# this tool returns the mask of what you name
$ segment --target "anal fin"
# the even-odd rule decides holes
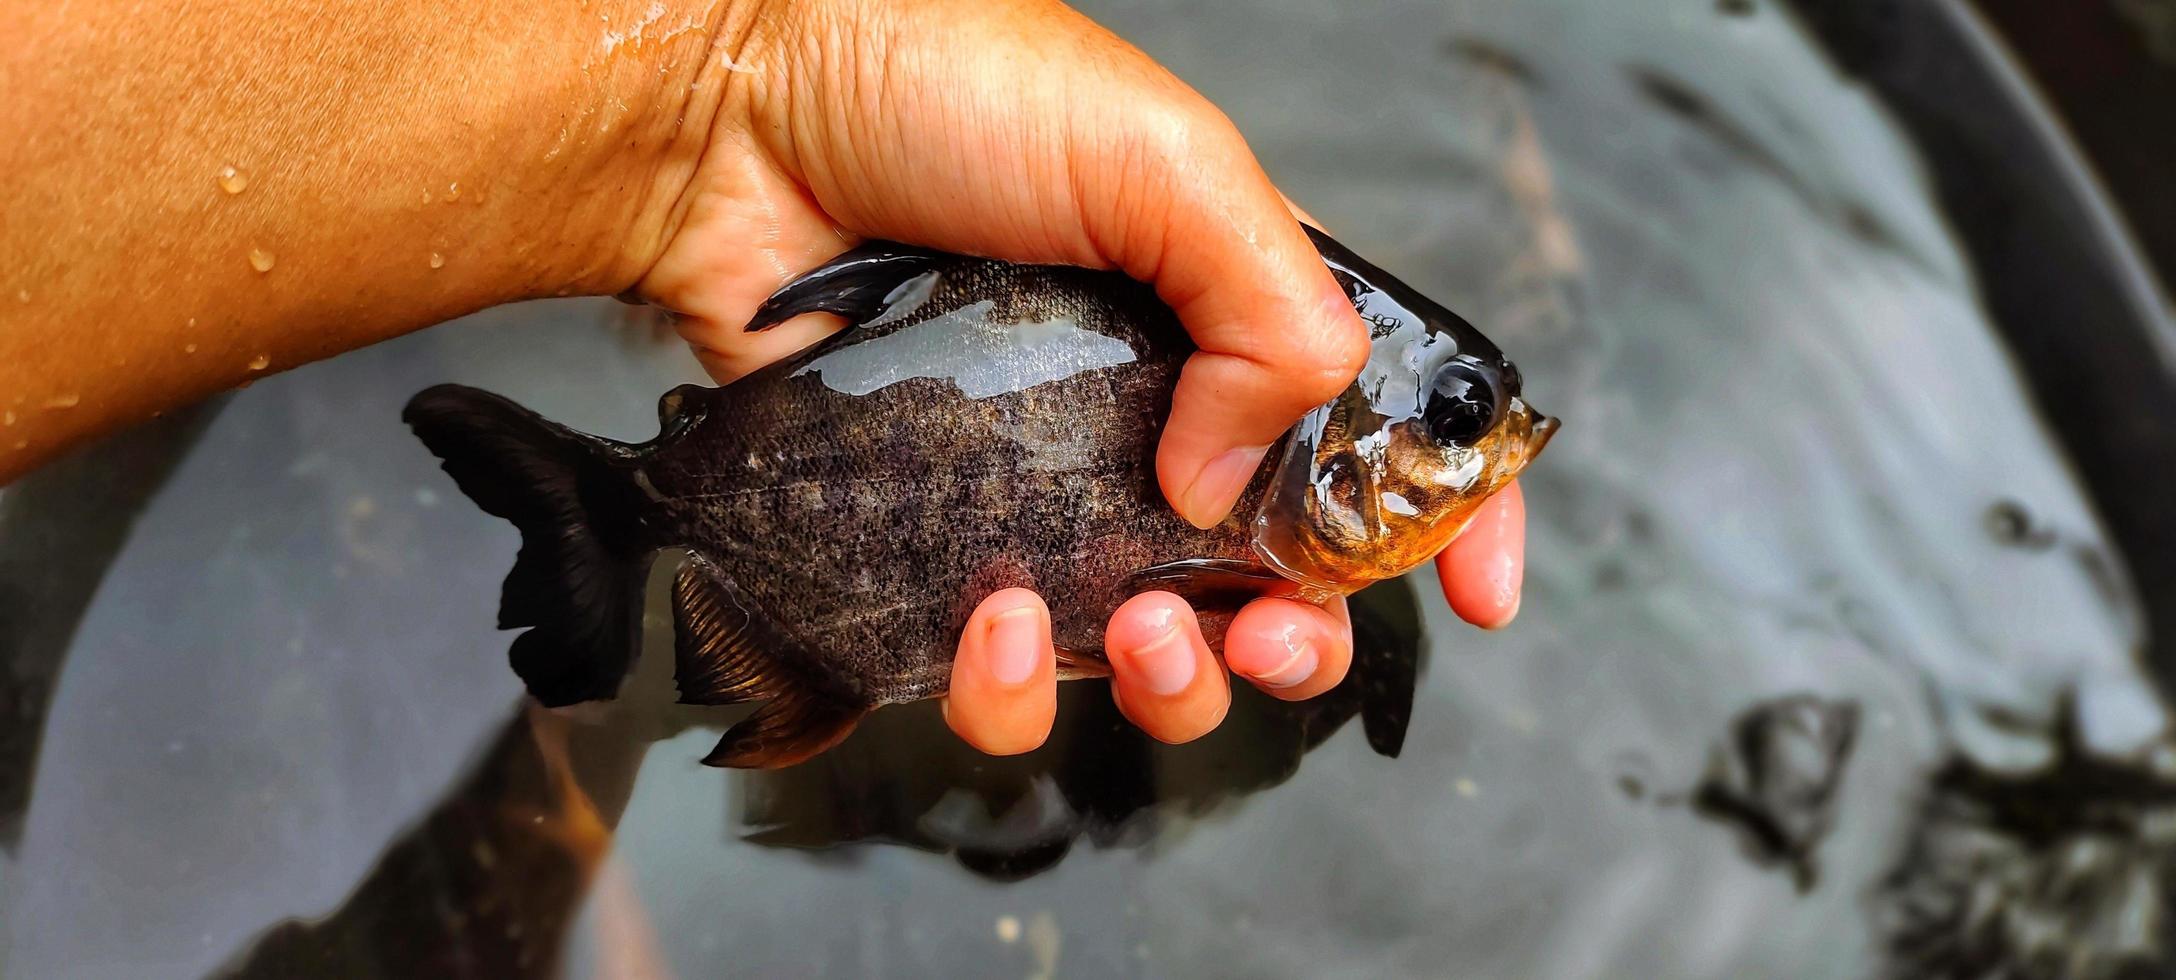
[[[755,713],[730,728],[703,762],[708,765],[738,768],[779,768],[801,762],[837,744],[849,735],[869,708],[820,687],[809,678],[798,675],[793,663],[780,655],[791,643],[754,612],[730,580],[713,562],[696,554],[676,574],[674,593],[676,648],[676,680],[682,704],[709,705],[766,701]]]
[[[851,734],[867,710],[840,706],[829,700],[789,693],[770,701],[754,714],[730,728],[702,762],[712,767],[774,769],[794,765],[832,748]]]

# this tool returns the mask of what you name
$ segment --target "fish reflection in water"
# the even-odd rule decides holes
[[[1426,642],[1414,586],[1397,578],[1350,597],[1356,652],[1351,672],[1340,686],[1309,702],[1282,702],[1239,685],[1227,720],[1208,737],[1181,747],[1158,744],[1119,717],[1102,683],[1064,684],[1059,727],[1043,749],[1003,760],[984,756],[960,743],[929,704],[881,712],[838,749],[791,769],[720,776],[744,800],[741,833],[752,844],[810,848],[879,841],[954,854],[961,866],[986,877],[1015,880],[1054,867],[1080,837],[1102,847],[1144,844],[1159,837],[1165,816],[1199,815],[1238,796],[1273,788],[1297,773],[1301,757],[1359,715],[1368,744],[1381,756],[1396,757],[1403,744]],[[324,919],[277,924],[236,962],[230,976],[362,975],[455,976],[554,975],[584,903],[627,903],[627,893],[608,889],[592,899],[645,753],[651,745],[693,727],[718,726],[725,720],[664,701],[654,641],[629,688],[659,695],[628,698],[582,722],[524,705],[474,769],[418,826],[393,843],[344,906]],[[639,914],[623,908],[599,915],[600,920]],[[615,955],[643,955],[610,942]]]
[[[482,977],[555,974],[564,939],[611,844],[610,826],[630,789],[641,755],[641,744],[623,740],[579,765],[570,749],[567,727],[531,705],[500,735],[476,770],[452,794],[385,853],[358,889],[337,912],[321,920],[284,922],[263,935],[230,975],[235,977],[368,976]],[[587,786],[576,784],[578,768],[596,780]]]
[[[1833,826],[1838,794],[1857,734],[1860,710],[1856,703],[1798,694],[1761,703],[1743,711],[1732,723],[1727,739],[1712,752],[1707,773],[1691,795],[1691,805],[1699,815],[1734,826],[1741,834],[1747,855],[1758,863],[1788,866],[1801,893],[1811,889],[1817,879],[1813,852]]]
[[[1996,770],[1959,753],[1935,771],[1903,854],[1876,894],[1876,913],[1888,943],[1888,975],[1900,978],[2018,978],[2024,980],[2125,980],[2176,976],[2176,757],[2176,746],[2165,739],[2133,759],[2112,759],[2087,749],[2076,699],[2065,697],[2051,726],[2052,757],[2042,765],[2016,772]]]
[[[0,852],[12,851],[21,837],[49,701],[60,678],[69,642],[95,591],[144,506],[217,413],[224,399],[214,399],[124,432],[88,451],[78,452],[6,487],[0,498]]]
[[[1350,599],[1355,638],[1355,663],[1345,683],[1313,700],[1287,703],[1234,684],[1232,711],[1217,729],[1196,742],[1175,746],[1158,743],[1124,720],[1101,685],[1061,685],[1060,726],[1042,749],[1002,759],[961,751],[933,705],[912,706],[873,716],[869,735],[794,768],[745,774],[734,789],[740,803],[738,833],[758,844],[817,849],[857,841],[888,842],[954,855],[963,866],[988,877],[1009,879],[1031,875],[1055,865],[1082,837],[1099,847],[1140,844],[1156,836],[1164,818],[1200,814],[1233,797],[1274,787],[1297,773],[1301,757],[1358,716],[1371,749],[1393,759],[1402,747],[1426,644],[1415,592],[1409,580],[1397,579],[1364,590]]]

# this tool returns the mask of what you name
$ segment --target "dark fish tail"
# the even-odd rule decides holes
[[[439,385],[419,393],[407,404],[402,417],[467,495],[486,511],[511,521],[523,535],[520,552],[502,587],[499,628],[532,627],[512,644],[510,662],[537,701],[552,707],[615,696],[638,645],[642,586],[653,547],[643,540],[635,519],[647,500],[632,479],[635,451],[624,445],[579,433],[551,422],[497,395],[460,385]]]

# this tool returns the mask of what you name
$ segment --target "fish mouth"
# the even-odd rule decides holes
[[[1254,516],[1252,542],[1257,559],[1277,574],[1300,585],[1302,593],[1318,597],[1349,594],[1373,582],[1400,575],[1423,563],[1469,521],[1481,501],[1526,469],[1562,427],[1561,421],[1514,401],[1514,414],[1477,449],[1486,459],[1486,467],[1456,493],[1461,513],[1434,520],[1404,510],[1387,517],[1378,472],[1349,450],[1319,460],[1315,451],[1322,437],[1322,427],[1304,430],[1292,442]],[[1337,464],[1353,483],[1354,498],[1349,507],[1332,502],[1318,485],[1317,476]]]
[[[1541,452],[1561,427],[1561,421],[1557,418],[1536,414],[1527,443],[1526,456],[1529,462]]]

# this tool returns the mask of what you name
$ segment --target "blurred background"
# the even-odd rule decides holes
[[[1097,685],[1069,685],[1053,744],[1022,759],[985,760],[950,738],[929,704],[886,710],[836,751],[783,774],[722,773],[697,764],[732,714],[676,708],[654,655],[618,703],[553,715],[524,706],[492,617],[517,536],[467,503],[397,420],[407,396],[442,380],[491,388],[579,429],[635,440],[653,433],[655,396],[698,371],[665,330],[605,300],[511,306],[280,376],[113,440],[0,491],[0,973],[10,976],[1234,976],[2130,978],[2176,976],[2176,508],[2176,329],[2161,281],[2176,273],[2176,0],[1382,0],[1089,0],[1079,5],[1222,104],[1287,191],[1359,251],[1475,321],[1517,359],[1536,400],[1568,424],[1526,482],[1533,528],[1524,614],[1500,635],[1456,626],[1424,574],[1364,594],[1356,676],[1322,701],[1295,707],[1244,696],[1218,734],[1180,749],[1151,744],[1121,724]],[[651,650],[671,632],[653,604]]]

